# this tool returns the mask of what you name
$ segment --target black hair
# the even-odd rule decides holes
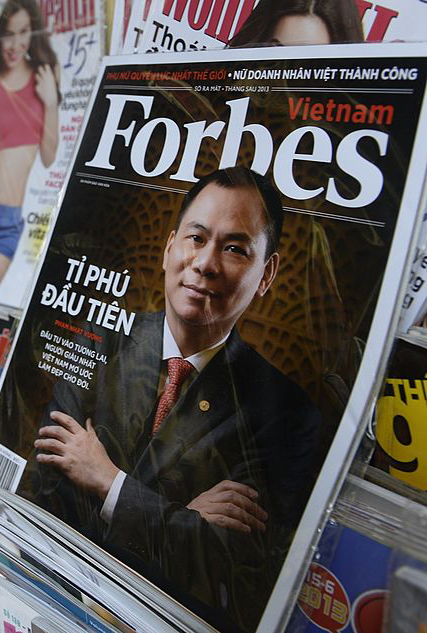
[[[308,15],[314,15],[321,19],[327,28],[329,33],[331,43],[338,43],[363,42],[364,38],[360,16],[354,0],[261,0],[249,16],[238,33],[229,41],[228,46],[233,47],[272,42],[272,36],[277,23],[283,16]]]
[[[0,74],[4,72],[5,66],[2,51],[3,46],[2,41],[6,34],[10,18],[21,10],[26,11],[30,19],[31,29],[31,38],[28,52],[29,56],[29,63],[32,69],[36,72],[40,65],[48,64],[52,69],[55,79],[59,103],[61,99],[55,70],[58,65],[57,55],[52,49],[40,9],[35,0],[7,0],[3,6],[0,17]]]
[[[267,240],[265,259],[267,260],[272,254],[278,250],[279,243],[282,230],[283,216],[283,208],[279,194],[267,178],[248,168],[240,166],[228,168],[214,171],[206,175],[197,182],[189,191],[185,197],[178,216],[176,224],[176,229],[178,229],[184,215],[191,204],[198,194],[208,185],[213,183],[225,188],[254,188],[260,197],[260,201],[266,215],[267,220],[265,229]]]

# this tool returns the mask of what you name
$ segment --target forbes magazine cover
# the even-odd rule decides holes
[[[316,528],[362,428],[361,422],[390,329],[424,179],[426,151],[419,140],[426,65],[421,47],[400,45],[286,48],[286,61],[281,49],[240,51],[234,50],[141,58],[108,58],[101,69],[45,258],[3,379],[1,398],[2,484],[68,523],[221,631],[255,631],[264,617],[282,618],[287,595],[296,585]]]

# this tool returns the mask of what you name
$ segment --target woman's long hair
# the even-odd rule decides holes
[[[364,39],[360,16],[356,6],[354,0],[261,0],[257,6],[250,15],[240,30],[228,43],[228,47],[246,46],[252,44],[268,43],[272,41],[272,35],[278,21],[284,16],[305,15],[313,15],[319,17],[327,27],[331,43],[362,42]]]
[[[48,64],[52,69],[56,78],[56,68],[58,64],[57,56],[51,47],[49,39],[41,13],[38,6],[34,0],[7,0],[0,15],[0,51],[2,51],[2,40],[7,31],[9,19],[16,13],[21,10],[25,10],[28,14],[30,18],[31,28],[31,37],[29,51],[29,63],[35,72],[40,65]],[[0,56],[0,74],[4,72],[5,67],[2,53]]]

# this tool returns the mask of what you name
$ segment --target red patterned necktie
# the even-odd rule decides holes
[[[181,358],[169,358],[167,362],[168,370],[168,381],[163,392],[160,396],[156,412],[152,431],[152,435],[155,435],[163,421],[170,412],[174,405],[178,400],[182,384],[190,375],[194,367],[191,363]]]

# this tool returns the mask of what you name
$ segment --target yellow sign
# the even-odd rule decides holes
[[[387,384],[393,388],[393,395],[384,396],[379,399],[376,412],[376,438],[381,448],[394,462],[390,469],[390,473],[397,478],[411,485],[427,491],[427,380],[388,379]],[[407,437],[398,432],[399,418],[403,419],[406,423],[409,433]],[[400,462],[402,468],[395,462]]]

